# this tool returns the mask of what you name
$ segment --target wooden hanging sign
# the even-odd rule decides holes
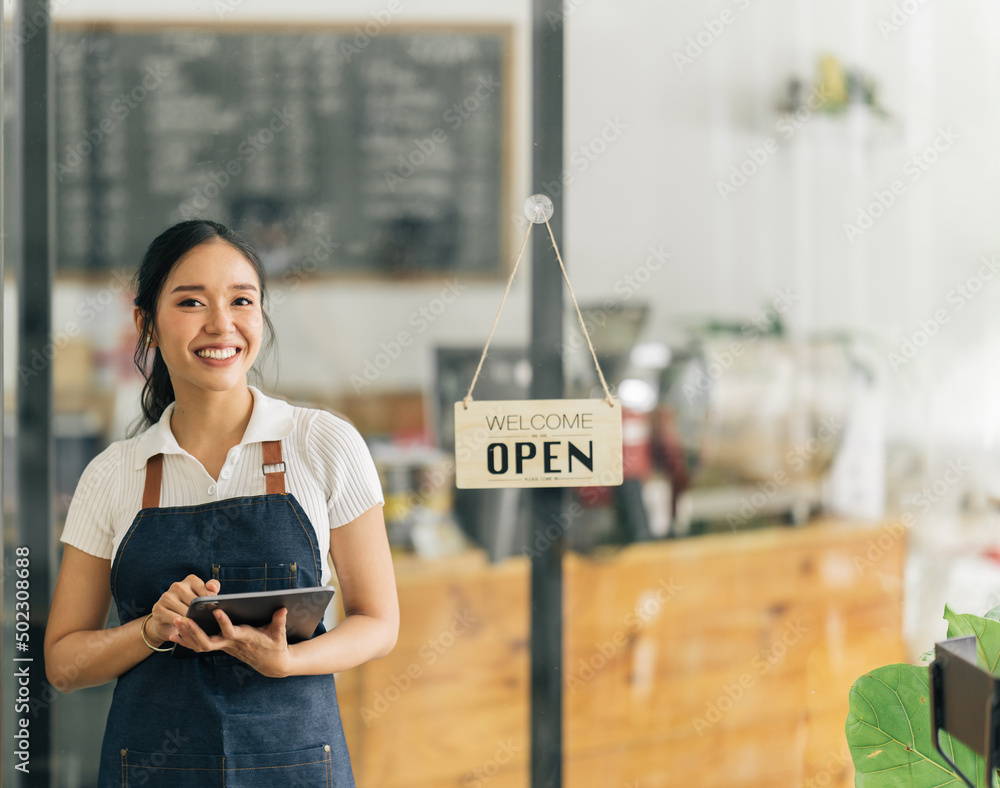
[[[456,486],[462,488],[617,486],[623,484],[622,405],[611,395],[573,291],[549,221],[554,209],[551,198],[537,193],[525,201],[524,210],[529,223],[467,396],[455,405]],[[472,395],[501,313],[533,226],[545,224],[605,395],[605,399],[474,401]]]
[[[456,487],[461,488],[616,486],[622,484],[622,412],[620,402],[614,399],[559,399],[555,400],[461,401],[455,403]]]

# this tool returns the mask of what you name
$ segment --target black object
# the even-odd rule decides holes
[[[187,612],[187,617],[192,619],[209,635],[219,634],[220,628],[214,614],[214,609],[222,609],[235,625],[268,626],[275,612],[283,607],[287,608],[286,632],[289,643],[310,639],[334,595],[334,588],[327,586],[318,587],[229,594],[199,597],[192,601]]]
[[[564,5],[562,0],[532,0],[532,180],[537,191],[548,192],[556,208],[550,223],[553,240],[539,226],[532,235],[530,360],[532,366],[531,399],[557,399],[565,396],[563,361],[559,349],[563,342],[564,288],[552,243],[563,249],[565,152],[564,147]],[[566,539],[564,528],[548,548],[531,554],[531,614],[530,633],[531,707],[530,785],[534,788],[563,788],[563,685],[565,674],[563,662],[563,584],[562,563]],[[529,494],[533,543],[567,512],[565,488],[533,488]]]
[[[12,139],[12,180],[4,184],[5,200],[13,195],[9,226],[3,229],[16,237],[5,250],[14,264],[18,301],[16,397],[16,517],[12,534],[6,534],[7,566],[14,566],[13,546],[27,548],[30,564],[30,651],[13,653],[32,660],[28,690],[33,701],[52,689],[43,683],[45,673],[42,629],[47,618],[56,565],[56,537],[54,517],[54,478],[56,461],[53,428],[53,358],[58,349],[53,342],[52,287],[57,253],[53,230],[56,225],[53,129],[54,85],[51,11],[47,0],[23,0],[15,4],[16,26],[9,46],[14,77]],[[33,702],[30,723],[31,764],[29,772],[3,771],[10,785],[20,788],[48,788],[52,783],[55,756],[53,745],[54,714],[51,702]],[[6,575],[8,600],[13,597],[13,575]],[[14,687],[5,676],[4,690]],[[3,715],[4,722],[14,718]],[[6,602],[13,611],[13,601]]]
[[[977,665],[977,642],[974,636],[948,639],[935,645],[935,658],[930,667],[931,703],[931,734],[934,747],[944,760],[970,788],[976,788],[975,784],[951,761],[940,746],[939,731],[943,729],[986,759],[986,774],[992,776],[1000,763],[1000,679]]]
[[[629,543],[650,541],[654,538],[649,526],[649,519],[645,504],[642,498],[642,482],[637,478],[626,478],[616,493],[615,499],[617,511],[624,530],[626,539]]]
[[[455,489],[454,494],[454,514],[464,532],[487,551],[491,561],[498,562],[516,555],[531,555],[534,549],[529,496],[526,490],[514,488],[499,489]],[[481,346],[469,347],[438,347],[435,352],[436,414],[438,440],[443,449],[454,452],[454,403],[465,397],[483,352]],[[475,389],[478,400],[520,400],[529,398],[532,373],[527,349],[511,347],[496,347],[491,345],[488,358],[483,366]]]

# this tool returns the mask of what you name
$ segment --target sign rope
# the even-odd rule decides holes
[[[488,349],[493,337],[503,308],[515,276],[533,226],[542,218],[547,229],[565,282],[572,300],[578,319],[592,357],[601,384],[605,394],[605,400],[609,406],[614,407],[614,400],[597,358],[596,353],[583,318],[548,218],[538,208],[529,224],[510,275],[495,318],[467,394],[462,401],[466,410],[473,399],[472,394],[487,355]]]

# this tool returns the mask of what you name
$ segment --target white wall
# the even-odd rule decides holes
[[[781,290],[791,290],[798,300],[785,317],[794,332],[848,330],[870,337],[884,359],[893,395],[890,416],[894,432],[941,441],[983,441],[984,426],[997,422],[996,321],[991,315],[1000,304],[1000,279],[959,308],[960,296],[948,302],[949,290],[975,273],[982,256],[1000,253],[998,166],[995,139],[1000,126],[1000,106],[995,102],[1000,14],[995,4],[973,0],[946,3],[857,0],[823,2],[736,0],[660,4],[635,0],[613,3],[585,0],[568,19],[568,148],[585,145],[609,118],[620,118],[628,130],[572,185],[568,200],[568,250],[585,296],[597,298],[641,266],[648,247],[661,244],[674,253],[674,265],[636,295],[657,305],[649,335],[665,335],[676,321],[706,317],[746,317],[763,308]],[[873,75],[892,122],[882,123],[863,112],[837,117],[816,113],[788,136],[775,108],[790,75],[815,81],[819,56],[827,54]],[[898,178],[904,191],[869,230],[849,241],[842,226]],[[915,358],[893,366],[888,356],[942,308],[948,321]],[[718,184],[771,138],[778,147],[736,193],[721,197]],[[914,181],[906,164],[935,140],[942,129],[953,129],[958,138]],[[730,22],[693,62],[678,64],[673,56],[725,14]]]

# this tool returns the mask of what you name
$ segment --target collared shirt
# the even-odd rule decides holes
[[[379,478],[369,451],[357,430],[343,419],[325,411],[293,406],[250,387],[255,403],[242,440],[230,450],[217,479],[212,478],[199,461],[179,446],[169,426],[174,404],[169,405],[158,422],[139,435],[110,445],[89,463],[79,480],[60,540],[96,557],[112,559],[141,505],[147,459],[157,454],[164,454],[160,507],[195,505],[230,498],[266,494],[266,482],[262,472],[264,440],[282,440],[286,490],[296,498],[313,525],[322,554],[329,554],[329,529],[343,526],[383,500]],[[323,583],[328,582],[332,572],[324,561]]]

